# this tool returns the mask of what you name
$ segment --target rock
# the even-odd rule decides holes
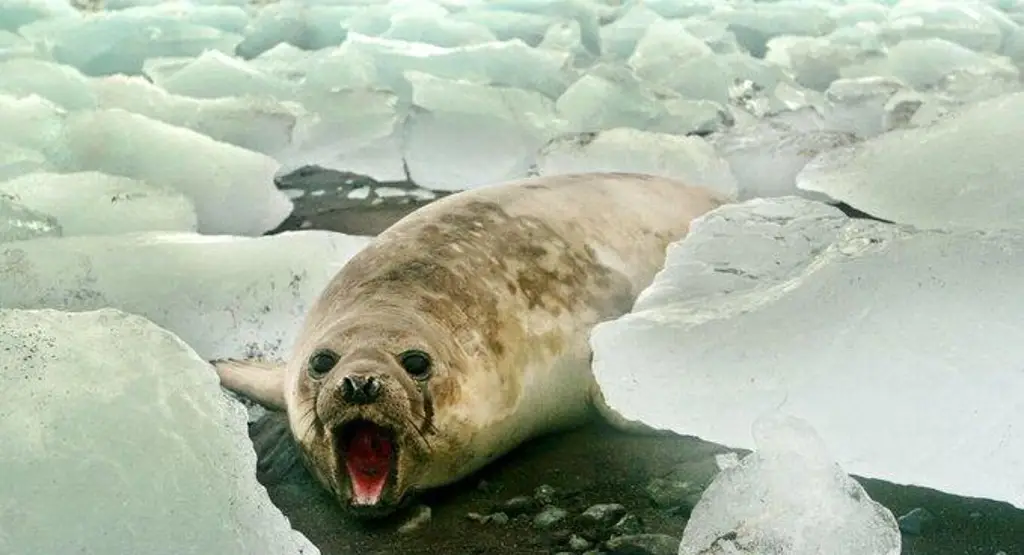
[[[613,535],[633,535],[642,533],[644,529],[643,521],[636,515],[631,513],[625,515],[616,523],[612,527],[612,531]]]
[[[552,506],[548,506],[533,519],[533,523],[535,527],[545,529],[550,528],[557,524],[562,522],[567,518],[569,513],[564,509]]]
[[[502,503],[500,510],[510,516],[514,517],[523,514],[536,512],[540,507],[539,501],[529,496],[518,496],[509,499]]]
[[[903,533],[916,536],[925,533],[931,529],[934,524],[935,518],[933,514],[923,508],[914,508],[906,514],[898,518],[899,529]]]
[[[679,539],[665,534],[636,534],[616,537],[607,541],[605,546],[610,555],[676,555],[679,547]]]
[[[534,493],[534,498],[542,504],[545,505],[550,505],[554,503],[556,491],[552,486],[544,484],[538,487]]]
[[[626,515],[626,510],[623,505],[615,503],[608,503],[606,504],[599,504],[593,505],[584,511],[580,517],[581,521],[584,521],[602,526],[610,526]]]
[[[569,546],[572,550],[577,552],[584,551],[591,547],[591,542],[580,536],[573,533],[569,539]]]

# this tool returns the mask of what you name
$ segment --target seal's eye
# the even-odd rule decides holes
[[[311,377],[318,378],[331,371],[337,363],[340,357],[334,352],[326,349],[322,349],[315,352],[308,361],[307,370]]]
[[[426,378],[430,373],[432,362],[428,354],[418,350],[409,350],[402,353],[398,356],[398,360],[401,365],[413,378],[422,379]]]

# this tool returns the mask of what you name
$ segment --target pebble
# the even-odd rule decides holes
[[[679,549],[680,539],[664,534],[635,534],[637,535],[619,536],[608,540],[605,545],[610,555],[677,555]]]
[[[484,524],[495,523],[493,524],[503,525],[508,523],[510,519],[508,515],[502,512],[498,512],[490,514],[484,515],[475,512],[471,512],[466,515],[468,519],[472,520],[479,523]]]
[[[591,547],[591,542],[579,536],[580,535],[573,534],[569,539],[569,545],[570,549],[577,552],[584,551]]]
[[[916,508],[898,518],[899,527],[902,532],[911,535],[920,535],[926,532],[934,522],[935,518],[930,512],[923,508]]]
[[[564,509],[552,506],[548,506],[533,518],[534,527],[543,528],[549,528],[565,520],[569,513]]]
[[[612,533],[616,535],[632,535],[642,533],[644,529],[643,521],[636,514],[627,514],[612,526]]]
[[[540,507],[540,503],[532,497],[528,496],[518,496],[506,500],[501,506],[502,511],[511,516],[517,516],[521,514],[536,512]]]
[[[581,516],[582,521],[607,527],[612,525],[626,515],[626,509],[623,505],[616,503],[606,503],[604,504],[596,504],[591,506],[584,511]]]
[[[534,498],[543,505],[552,505],[555,500],[555,495],[556,491],[554,487],[545,484],[536,488],[534,494]]]

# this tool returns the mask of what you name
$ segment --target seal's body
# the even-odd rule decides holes
[[[626,313],[663,264],[667,245],[685,236],[691,221],[722,203],[712,192],[663,178],[631,174],[578,174],[538,178],[466,191],[425,206],[397,222],[345,265],[310,310],[291,358],[282,372],[231,362],[217,364],[223,386],[287,411],[292,432],[313,474],[348,508],[367,517],[392,512],[412,492],[455,482],[535,435],[583,423],[598,393],[590,368],[589,333],[595,324]]]

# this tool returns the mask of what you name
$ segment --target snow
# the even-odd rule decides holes
[[[896,519],[890,511],[870,498],[861,485],[845,473],[832,459],[823,441],[807,422],[779,413],[770,413],[759,418],[752,426],[756,451],[742,459],[737,465],[726,468],[712,481],[693,510],[683,533],[679,555],[741,554],[758,555],[899,555],[901,547],[901,538]]]
[[[323,231],[264,236],[285,221],[295,206],[274,181],[303,165],[361,174],[381,182],[413,180],[417,199],[527,176],[587,171],[639,171],[684,179],[749,203],[723,208],[696,227],[694,235],[672,247],[666,269],[630,314],[595,333],[595,370],[611,409],[648,424],[731,445],[751,447],[750,426],[764,410],[781,405],[816,429],[843,471],[1022,504],[1022,486],[1012,472],[1021,465],[1021,375],[1011,371],[1021,333],[1014,291],[1022,207],[1019,146],[1024,125],[1024,4],[1015,1],[665,0],[184,0],[6,0],[0,11],[0,308],[82,311],[112,308],[139,315],[179,337],[201,356],[285,356],[307,306],[335,271],[368,240]],[[850,221],[819,201],[837,201],[902,226]],[[68,474],[68,462],[54,461],[52,474]],[[128,354],[100,352],[115,364]]]
[[[0,481],[0,551],[7,553],[142,553],[161,554],[202,553],[315,554],[319,551],[292,528],[255,479],[256,458],[247,437],[245,411],[221,393],[214,373],[192,349],[171,333],[138,316],[110,309],[81,313],[0,309],[0,386],[6,394],[0,418],[0,464],[4,479]]]
[[[1024,329],[1019,315],[1024,306],[1017,284],[1024,259],[1024,235],[1019,232],[928,231],[863,220],[850,220],[836,209],[804,198],[757,199],[716,209],[694,224],[689,238],[670,246],[667,263],[627,316],[598,326],[592,335],[595,374],[610,410],[626,419],[735,447],[752,448],[748,429],[762,412],[776,408],[810,422],[829,443],[837,461],[847,472],[902,484],[920,485],[962,495],[1002,500],[1024,509],[1024,483],[1019,479],[1024,453],[1024,374],[1020,369]]]

